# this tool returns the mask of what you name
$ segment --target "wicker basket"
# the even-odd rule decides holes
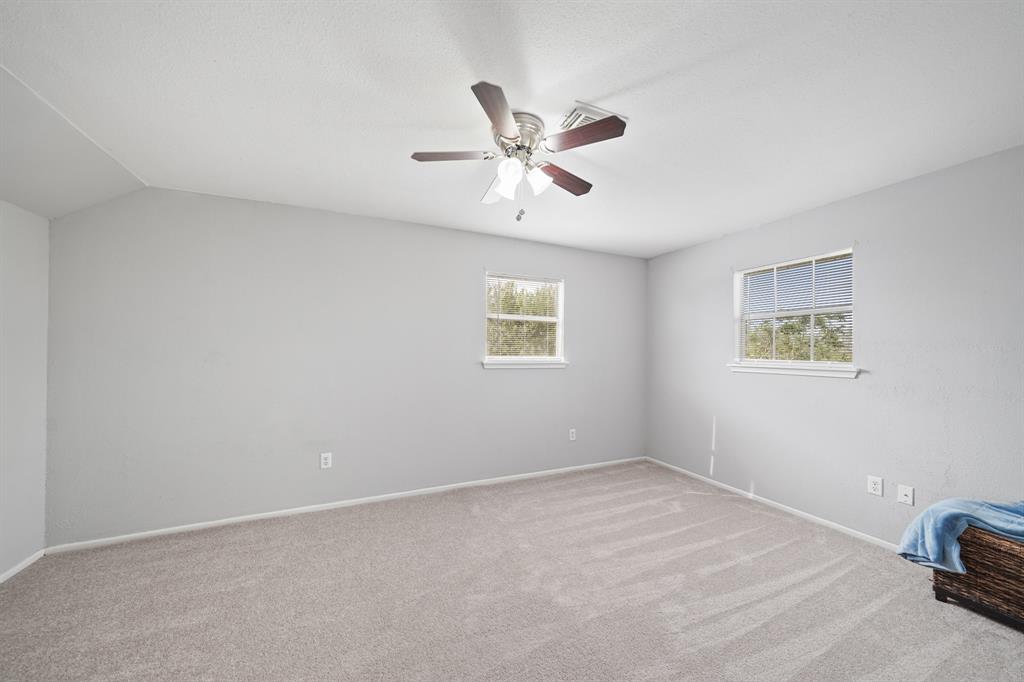
[[[933,578],[933,587],[936,599],[944,602],[951,599],[967,607],[993,617],[1024,631],[1024,544],[970,526],[960,535],[961,558],[967,570],[964,575],[935,570]]]

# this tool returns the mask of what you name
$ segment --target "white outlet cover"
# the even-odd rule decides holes
[[[912,506],[914,505],[914,487],[900,484],[898,485],[897,500],[900,503]]]
[[[327,469],[332,467],[332,460],[333,458],[332,453],[320,453],[320,469]]]
[[[576,439],[576,430],[575,428],[571,428],[570,430],[569,428],[569,440],[571,441],[575,441]]]
[[[884,496],[884,482],[881,477],[873,476],[867,476],[867,493],[879,496]]]

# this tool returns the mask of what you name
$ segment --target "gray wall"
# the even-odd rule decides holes
[[[47,524],[49,545],[310,504],[643,455],[646,264],[642,260],[368,218],[148,188],[52,222],[50,433]],[[565,278],[567,369],[533,370],[482,369],[484,269]],[[319,452],[334,452],[334,469],[318,470]],[[578,440],[568,442],[569,427],[578,428]]]
[[[47,315],[48,262],[48,220],[0,200],[0,575],[44,547],[44,531],[46,452]]]
[[[897,541],[906,523],[925,506],[949,495],[1011,500],[1024,498],[1024,186],[1024,148],[1018,148],[851,198],[777,222],[656,258],[649,263],[648,454],[703,475],[709,475],[712,417],[718,417],[714,479],[889,541]],[[725,366],[733,354],[732,271],[851,247],[855,249],[855,362],[867,371],[855,380],[731,373]],[[895,503],[896,482],[916,486],[916,508]],[[885,477],[884,499],[864,493],[868,473]]]

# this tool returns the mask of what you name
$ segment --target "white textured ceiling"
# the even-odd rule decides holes
[[[4,2],[0,7],[0,61],[147,184],[413,221],[648,257],[959,162],[1024,143],[1024,2],[1006,2],[428,3],[238,3],[232,2],[36,3]],[[553,188],[528,204],[526,221],[515,223],[513,204],[480,205],[496,162],[414,163],[408,155],[417,150],[491,149],[489,125],[468,87],[480,79],[502,85],[513,107],[540,113],[551,127],[577,98],[630,117],[625,137],[557,155],[557,163],[595,184],[592,193],[579,199]]]

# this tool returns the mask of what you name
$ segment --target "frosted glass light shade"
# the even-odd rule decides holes
[[[538,196],[552,184],[553,179],[548,175],[539,167],[536,167],[527,174],[527,179],[533,191],[534,195]]]
[[[501,181],[500,176],[497,187],[495,187],[495,191],[501,196],[510,200],[514,200],[516,189],[521,180],[521,174],[520,177],[513,182],[505,181]]]
[[[523,174],[523,164],[518,159],[512,158],[507,158],[498,165],[497,175],[503,184],[510,183],[514,185],[518,183],[522,178]]]

